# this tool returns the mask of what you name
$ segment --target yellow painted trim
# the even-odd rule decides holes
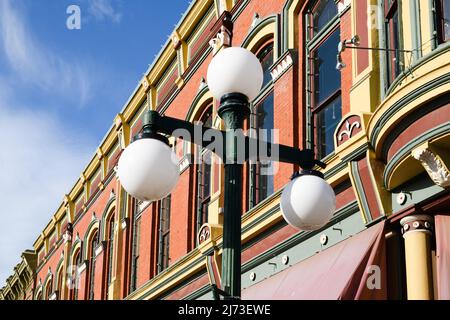
[[[370,216],[370,212],[366,212],[362,203],[361,195],[358,191],[356,187],[357,184],[354,176],[353,175],[350,167],[351,165],[349,162],[348,165],[349,176],[352,186],[354,193],[356,197],[359,209],[360,215],[361,218],[364,224],[367,224],[368,220],[367,222],[366,214],[368,216]]]
[[[189,119],[186,119],[187,121],[192,122],[198,121],[200,117],[205,110],[205,108],[213,102],[213,97],[210,91],[206,91],[199,100],[194,107],[193,111],[190,113],[191,115]]]
[[[97,221],[95,221],[85,233],[85,236],[83,241],[83,245],[86,250],[83,250],[82,255],[83,253],[84,259],[84,260],[88,260],[89,258],[89,248],[91,244],[92,240],[92,236],[96,231],[99,232],[100,232],[100,223],[98,219]]]
[[[168,44],[162,54],[158,59],[158,63],[155,64],[153,68],[150,72],[148,76],[149,82],[153,85],[157,83],[170,65],[177,58],[176,50],[174,50],[170,42]]]
[[[411,153],[408,153],[394,166],[388,178],[387,189],[391,190],[397,187],[423,172],[426,172],[420,162],[413,157]],[[449,163],[450,156],[448,156],[447,147],[443,150],[441,150],[440,144],[447,146],[450,139],[450,133],[435,137],[424,143],[415,147],[416,148],[424,148],[434,150],[439,156],[439,158],[441,154],[444,158],[440,160],[444,163]]]
[[[245,48],[255,53],[255,52],[261,48],[261,43],[265,41],[265,39],[271,39],[269,38],[275,39],[277,38],[276,29],[276,25],[275,21],[271,22],[265,26],[254,35],[252,37]],[[274,62],[277,58],[278,47],[278,42],[274,40]]]
[[[214,14],[215,16],[215,11],[214,9],[206,16],[202,16],[197,23],[202,22],[199,24],[194,26],[194,27],[191,34],[187,37],[185,41],[186,45],[186,65],[190,64],[189,63],[189,59],[191,54],[191,50],[190,49],[192,44],[196,42],[199,37],[205,33],[203,32],[210,32],[207,30],[205,30],[206,26],[210,23],[211,19],[215,19]],[[210,7],[206,10],[210,10],[211,7]]]
[[[195,249],[196,251],[192,258],[184,262],[175,268],[162,273],[158,275],[126,298],[126,300],[137,300],[144,296],[146,292],[153,290],[156,287],[165,279],[175,275],[176,274],[180,274],[180,275],[150,295],[145,298],[149,300],[154,300],[159,296],[163,294],[181,282],[203,269],[206,269],[206,263],[204,259],[201,259],[197,264],[190,268],[186,268],[193,260],[197,259],[202,256],[199,250]]]
[[[75,246],[72,246],[70,249],[69,264],[74,265],[75,265],[74,256],[75,258],[75,252],[76,254],[78,250],[83,250],[82,249],[82,243],[81,238],[79,242],[78,240],[75,244]],[[77,240],[73,239],[72,238],[72,243],[73,243]],[[81,251],[81,255],[82,254],[84,253]],[[74,236],[75,238],[75,235]]]
[[[214,4],[214,0],[197,0],[195,4],[187,14],[181,24],[177,29],[177,31],[180,36],[182,40],[186,40],[189,36],[195,27],[198,22],[203,16],[206,11]]]
[[[125,109],[122,114],[122,124],[127,123],[128,123],[136,112],[141,106],[147,97],[147,91],[141,84],[141,86]]]
[[[386,215],[392,212],[392,204],[391,193],[387,191],[384,187],[382,178],[384,170],[384,164],[375,158],[375,154],[372,150],[368,149],[366,154],[370,176],[372,184],[374,188],[377,202],[380,209],[380,214]]]
[[[174,70],[178,70],[178,63],[176,55],[172,60],[168,61],[167,64],[156,82],[155,81],[156,91],[156,105],[158,105],[160,101],[158,101],[158,94],[162,87],[169,81],[169,77],[172,73]]]
[[[377,122],[397,101],[401,100],[404,96],[418,88],[426,83],[431,82],[435,79],[446,74],[450,73],[450,51],[440,55],[413,71],[414,79],[409,76],[402,85],[397,87],[382,103],[375,111],[368,123],[368,134],[370,139],[376,130],[375,126]],[[450,83],[436,88],[419,97],[406,106],[400,111],[393,115],[380,131],[375,144],[375,150],[378,158],[381,156],[381,149],[382,145],[380,143],[389,133],[402,119],[402,118],[428,101],[432,101],[435,97],[444,93],[450,91]]]
[[[107,155],[115,145],[117,143],[118,143],[117,135],[115,131],[114,129],[114,131],[110,131],[102,146],[100,148],[104,155]]]

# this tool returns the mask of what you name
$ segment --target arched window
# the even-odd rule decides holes
[[[91,238],[90,246],[88,250],[89,261],[88,266],[88,290],[87,292],[89,293],[88,298],[90,300],[94,300],[95,288],[95,270],[96,258],[95,251],[99,243],[99,234],[98,230],[96,230]]]
[[[56,282],[57,288],[57,296],[58,300],[62,300],[63,296],[62,297],[63,281],[63,268],[62,266],[58,269],[57,274],[57,279],[56,277],[57,284]]]
[[[104,293],[104,298],[107,299],[109,298],[109,287],[111,283],[112,279],[113,256],[114,240],[114,227],[115,223],[114,219],[114,215],[112,215],[107,221],[106,232],[107,236],[106,237],[107,241],[106,246],[106,266],[105,271],[106,269],[106,275],[105,279],[106,283]]]
[[[338,20],[337,7],[334,1],[322,0],[312,2],[311,8],[308,12],[307,17],[307,31],[307,50],[308,54],[307,59],[308,62],[307,81],[309,97],[309,110],[311,114],[310,125],[310,135],[315,145],[315,150],[318,158],[322,159],[334,151],[334,132],[342,117],[341,104],[341,74],[336,68],[337,43],[340,43],[340,26],[334,22]]]
[[[211,165],[212,155],[211,151],[204,148],[197,148],[198,153],[197,158],[199,161],[197,167],[197,173],[196,177],[197,185],[197,206],[196,229],[196,235],[204,223],[208,222],[208,207],[210,202],[211,196],[211,185],[212,167]],[[204,126],[208,127],[212,127],[212,106],[208,106],[202,115],[199,120]]]
[[[82,262],[82,258],[81,249],[77,249],[79,250],[75,253],[74,258],[72,262],[72,281],[71,286],[72,286],[70,298],[72,300],[78,300],[79,280],[78,268],[81,264]]]
[[[270,69],[273,64],[274,56],[273,51],[274,49],[273,42],[265,44],[256,54],[260,61],[263,68],[264,77],[262,90],[260,96],[255,99],[252,107],[250,121],[250,128],[254,129],[258,138],[270,142],[274,142],[273,130],[274,128],[274,102],[272,78],[270,73]],[[264,200],[274,192],[273,162],[268,161],[258,161],[250,165],[249,176],[250,187],[249,194],[249,206],[252,207]]]
[[[49,279],[51,280],[48,280],[46,285],[45,292],[45,300],[50,300],[50,299],[52,292],[53,283],[53,279]]]

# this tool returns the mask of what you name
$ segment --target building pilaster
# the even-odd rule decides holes
[[[433,232],[433,217],[426,215],[413,215],[403,218],[400,222],[405,243],[405,250],[407,290],[407,294],[408,300],[433,300],[433,281],[432,272],[431,249],[431,243]]]

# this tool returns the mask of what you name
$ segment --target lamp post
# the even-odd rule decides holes
[[[118,172],[122,185],[129,194],[141,200],[149,201],[160,200],[169,194],[178,181],[178,162],[174,153],[169,146],[168,139],[161,134],[172,135],[175,130],[183,129],[188,133],[183,138],[212,151],[222,158],[225,173],[224,182],[224,211],[222,269],[222,287],[220,291],[225,299],[239,299],[241,291],[241,243],[242,183],[243,160],[263,160],[268,158],[258,151],[262,141],[242,135],[239,141],[239,133],[243,128],[243,123],[249,113],[249,104],[257,95],[262,86],[263,74],[259,60],[250,52],[243,48],[233,47],[222,50],[214,57],[208,69],[208,86],[214,97],[220,101],[219,116],[224,120],[225,131],[219,130],[161,115],[155,111],[149,111],[144,115],[143,130],[124,151],[119,159]],[[315,230],[325,225],[332,217],[335,207],[335,196],[332,188],[324,179],[320,172],[313,170],[314,165],[325,167],[323,163],[314,159],[314,152],[268,142],[262,142],[267,144],[267,151],[278,150],[278,161],[299,165],[303,170],[294,174],[291,181],[284,189],[281,199],[281,208],[283,216],[287,222],[298,229],[307,230]],[[224,141],[223,149],[218,150],[207,141],[192,139],[196,132],[205,132],[210,130]]]

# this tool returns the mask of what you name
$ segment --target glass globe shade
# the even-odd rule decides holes
[[[170,147],[164,143],[156,139],[147,139],[139,139],[130,144],[123,152],[118,163],[118,175],[121,183],[124,188],[129,194],[138,199],[144,201],[152,201],[159,200],[169,195],[178,181],[179,175],[178,159]]]
[[[222,50],[214,57],[209,65],[207,73],[207,80],[208,86],[213,96],[220,101],[221,97],[228,93],[240,93],[246,95],[250,102],[257,96],[260,91],[263,81],[263,72],[261,64],[257,57],[251,52],[246,49],[239,47],[231,47]]]
[[[291,225],[301,230],[316,230],[322,227],[330,221],[335,211],[336,200],[334,191],[330,185],[322,178],[312,175],[304,175],[295,179],[288,184],[282,192],[281,201],[281,209],[284,219]]]

